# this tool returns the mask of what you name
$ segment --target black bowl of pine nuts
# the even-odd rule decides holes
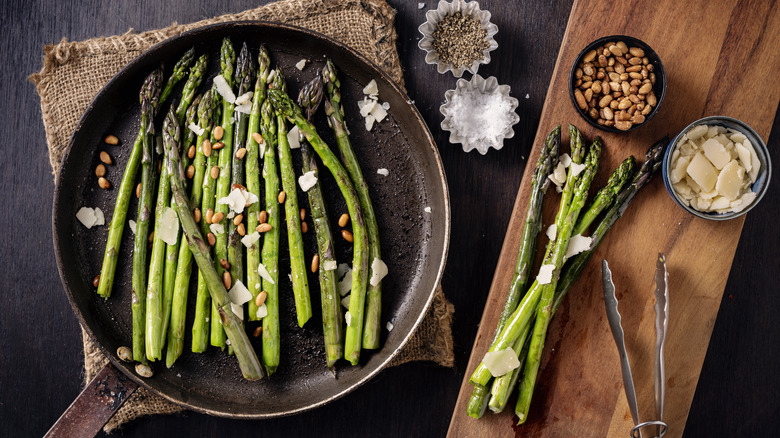
[[[646,123],[658,112],[666,92],[666,77],[660,58],[652,48],[641,40],[626,35],[614,35],[600,38],[586,46],[578,55],[571,69],[569,85],[570,96],[575,107],[581,116],[593,126],[606,131],[619,133],[631,131]]]

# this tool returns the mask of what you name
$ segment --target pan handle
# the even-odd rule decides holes
[[[94,437],[121,406],[139,386],[125,376],[109,361],[87,385],[73,402],[46,434],[44,438],[67,437]]]

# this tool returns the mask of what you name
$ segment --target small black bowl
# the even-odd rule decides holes
[[[629,132],[647,123],[658,111],[664,99],[666,91],[666,77],[664,68],[658,55],[649,45],[638,39],[630,36],[620,35],[604,36],[596,40],[587,45],[578,55],[575,59],[570,71],[569,84],[569,93],[572,103],[579,114],[590,124],[599,129],[610,132],[621,133]],[[629,130],[621,130],[611,126],[601,125],[595,120],[591,118],[587,111],[580,109],[577,103],[574,92],[576,79],[575,74],[579,64],[587,53],[609,41],[617,42],[622,41],[629,47],[637,47],[642,49],[649,61],[653,66],[653,72],[656,76],[656,81],[653,87],[653,91],[657,98],[657,103],[651,112],[646,115],[643,123],[633,125]]]

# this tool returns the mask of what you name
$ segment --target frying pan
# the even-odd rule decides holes
[[[445,263],[450,231],[450,208],[446,181],[440,157],[430,131],[407,95],[377,67],[354,50],[320,34],[290,25],[264,22],[234,22],[198,28],[161,43],[133,60],[100,91],[78,124],[60,167],[53,202],[53,237],[58,269],[70,303],[81,324],[121,373],[120,381],[142,386],[172,402],[198,412],[227,417],[259,419],[294,414],[323,405],[350,392],[380,372],[401,349],[422,320],[431,303]],[[131,345],[130,283],[133,233],[125,226],[112,296],[105,300],[97,296],[91,280],[100,272],[108,225],[87,229],[74,217],[81,206],[100,207],[109,223],[118,188],[137,131],[140,115],[138,92],[146,74],[163,62],[167,71],[190,46],[210,56],[208,75],[200,90],[205,91],[219,70],[219,47],[223,37],[231,37],[237,51],[243,41],[255,52],[264,43],[275,65],[284,71],[292,97],[330,57],[340,73],[344,103],[353,146],[368,183],[377,215],[384,259],[391,273],[383,280],[382,327],[392,322],[392,330],[384,329],[380,350],[363,351],[358,367],[341,362],[333,375],[325,365],[317,276],[309,274],[314,317],[301,329],[296,323],[284,232],[280,254],[280,306],[282,341],[281,364],[277,373],[256,383],[243,380],[236,359],[213,347],[201,355],[189,352],[194,299],[188,300],[185,352],[169,370],[161,362],[153,363],[154,377],[144,379],[135,374],[134,366],[117,359],[117,347]],[[362,87],[372,79],[377,81],[380,101],[390,103],[389,117],[367,132],[358,113],[357,101],[363,98]],[[347,211],[332,177],[323,170],[321,178],[331,219]],[[94,172],[100,150],[108,151],[114,161],[106,174],[113,187],[107,191],[98,188]],[[336,145],[322,113],[315,115],[317,129],[329,145]],[[352,262],[349,244],[336,237],[338,263]],[[305,252],[310,258],[316,250],[313,232],[305,235]],[[118,136],[121,145],[111,147],[101,141],[108,133]],[[127,219],[135,219],[137,200],[133,197]],[[307,197],[299,190],[300,206],[309,208]],[[294,65],[303,58],[309,61],[301,72]],[[296,168],[300,172],[300,154],[294,153]],[[247,322],[247,331],[251,333],[257,322]],[[381,168],[389,169],[387,177],[376,173]],[[259,351],[261,342],[254,338],[255,349]]]

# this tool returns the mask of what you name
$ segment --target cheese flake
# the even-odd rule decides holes
[[[388,321],[386,325],[386,327],[388,331],[389,332],[393,330],[394,326],[391,322]]]
[[[549,284],[552,280],[552,274],[555,266],[551,264],[546,264],[548,265],[543,265],[539,268],[539,272],[536,279],[540,285]]]
[[[178,217],[175,211],[170,207],[166,207],[160,215],[160,224],[157,236],[158,235],[162,241],[169,245],[175,245],[178,239],[179,223]]]
[[[300,71],[302,71],[306,65],[307,61],[306,59],[300,59],[295,65],[296,68]]]
[[[572,162],[570,165],[570,172],[572,172],[572,176],[575,177],[579,175],[586,167],[586,165],[584,164],[579,164]]]
[[[349,306],[351,294],[348,294],[341,299],[341,304],[344,308],[349,309]]]
[[[245,247],[250,248],[258,241],[260,237],[260,233],[256,231],[250,234],[246,234],[241,240],[242,243]]]
[[[259,319],[266,317],[268,313],[267,306],[264,302],[261,306],[259,306],[256,312],[256,317]]]
[[[572,162],[571,157],[566,152],[559,157],[559,162],[564,165],[564,167],[568,168]]]
[[[345,318],[346,324],[348,327],[351,325],[351,315],[349,311],[348,310],[345,314]]]
[[[236,105],[234,109],[237,112],[245,114],[251,114],[252,106],[251,102],[249,103],[242,104],[240,105]]]
[[[287,139],[289,143],[290,149],[300,149],[300,131],[297,125],[292,127],[287,134]]]
[[[567,259],[575,255],[590,249],[592,242],[592,238],[590,237],[583,236],[580,234],[576,234],[570,238],[565,257]]]
[[[546,233],[546,234],[550,241],[554,241],[556,239],[557,233],[557,224],[553,223],[547,228]]]
[[[215,236],[223,234],[225,232],[223,224],[218,223],[216,224],[210,224],[209,227],[211,231]]]
[[[385,176],[388,176],[389,174],[389,170],[385,168],[381,168],[377,170],[377,174]]]
[[[87,207],[81,207],[76,214],[76,218],[88,229],[89,229],[96,224],[97,220],[94,209]]]
[[[191,122],[188,126],[188,127],[192,132],[198,136],[202,136],[205,131],[205,130],[193,122]]]
[[[104,214],[100,208],[96,207],[95,207],[94,211],[96,219],[95,225],[98,226],[105,225],[105,218]]]
[[[377,286],[388,273],[388,269],[386,265],[382,260],[378,258],[374,258],[372,262],[371,269],[371,276],[369,280],[370,286]]]
[[[248,104],[251,105],[252,101],[253,93],[254,95],[253,91],[249,91],[241,95],[236,98],[235,103],[237,105],[244,105]]]
[[[424,209],[424,212],[429,213],[431,213],[432,210],[430,206],[426,206]]]
[[[252,295],[246,287],[240,280],[236,280],[234,284],[228,293],[228,296],[231,302],[238,305],[242,305],[252,299]]]
[[[129,227],[132,233],[135,235],[136,231],[136,227],[137,225],[136,221],[135,221],[131,219],[128,222]]]
[[[322,269],[326,271],[330,271],[338,269],[337,268],[337,262],[334,260],[324,260],[321,264]]]
[[[352,269],[346,272],[343,279],[339,281],[338,286],[338,291],[341,296],[345,296],[351,290],[352,282]]]
[[[314,170],[309,170],[311,171],[306,172],[298,178],[299,185],[304,192],[308,192],[308,190],[312,188],[317,182],[317,177]]]
[[[217,89],[217,91],[222,97],[226,101],[231,104],[235,103],[236,99],[235,95],[225,79],[222,75],[218,75],[214,77],[213,82]]]
[[[511,347],[507,347],[506,349],[486,353],[482,361],[493,377],[500,377],[519,367],[520,365],[517,355]]]
[[[376,81],[373,79],[364,87],[363,92],[363,94],[369,95],[374,94],[378,94],[378,89]]]
[[[258,268],[257,270],[260,277],[272,284],[275,284],[270,274],[262,263],[258,263]]]
[[[244,310],[242,305],[239,305],[235,303],[231,302],[231,309],[234,314],[242,321],[244,320]]]

